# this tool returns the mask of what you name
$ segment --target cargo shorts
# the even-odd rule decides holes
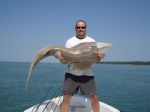
[[[95,95],[96,95],[97,91],[96,93],[96,86],[94,76],[84,76],[86,75],[82,76],[77,76],[69,73],[65,73],[65,79],[63,85],[62,83],[62,87],[61,89],[63,94],[66,95],[73,95],[79,91],[80,89],[81,94],[90,96]]]

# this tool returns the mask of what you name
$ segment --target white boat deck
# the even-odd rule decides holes
[[[28,109],[23,112],[60,112],[60,103],[62,102],[62,98],[64,97],[60,96],[55,98],[54,98],[50,100],[48,100],[39,105],[39,104],[29,108],[30,109]],[[77,96],[73,96],[69,107],[69,112],[93,112],[92,110],[91,103],[90,99],[86,98],[87,97]],[[120,112],[119,110],[109,105],[102,102],[99,102],[100,106],[100,112]]]

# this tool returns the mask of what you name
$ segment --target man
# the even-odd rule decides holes
[[[71,64],[69,65],[68,66],[65,74],[65,78],[64,83],[62,86],[62,90],[63,94],[64,94],[62,103],[61,104],[61,112],[68,112],[68,108],[72,95],[78,91],[80,88],[80,90],[82,94],[90,96],[93,112],[100,112],[99,100],[97,95],[96,94],[96,89],[95,80],[93,74],[92,67],[87,71],[83,71],[75,70]],[[65,46],[68,48],[70,48],[76,46],[78,44],[85,42],[95,42],[95,40],[88,36],[86,36],[86,30],[87,26],[85,21],[81,20],[78,20],[75,26],[76,36],[72,37],[73,38],[68,39]],[[61,52],[59,51],[57,53],[56,51],[56,56],[60,61],[64,58],[61,57]],[[100,60],[104,58],[105,55],[102,53],[98,53],[98,56]]]

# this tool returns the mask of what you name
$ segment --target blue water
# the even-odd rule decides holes
[[[56,95],[61,95],[61,93],[58,93],[61,84],[63,80],[65,65],[59,64],[50,64],[45,63],[39,64],[33,72],[31,79],[29,82],[28,92],[24,92],[25,86],[25,81],[27,76],[29,65],[31,63],[0,62],[0,112],[21,112],[25,109],[39,103],[43,98],[46,95],[45,100],[50,98]],[[121,65],[98,64],[94,66],[94,71],[96,79],[98,93],[101,101],[113,106],[119,109],[123,112],[150,112],[150,66]],[[53,86],[47,95],[46,93],[51,86]],[[55,90],[58,94],[54,93]]]

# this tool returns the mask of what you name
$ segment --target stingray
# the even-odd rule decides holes
[[[111,43],[95,42],[85,42],[80,44],[79,44],[71,48],[67,48],[62,46],[52,46],[45,48],[44,48],[40,51],[37,54],[33,59],[30,65],[28,76],[26,82],[26,90],[27,88],[28,82],[32,72],[36,65],[43,59],[50,56],[55,55],[56,52],[59,51],[61,52],[62,59],[59,61],[63,64],[72,64],[73,68],[81,71],[85,71],[89,69],[92,65],[98,63],[100,60],[98,56],[99,51],[100,52],[105,53],[112,45]]]

